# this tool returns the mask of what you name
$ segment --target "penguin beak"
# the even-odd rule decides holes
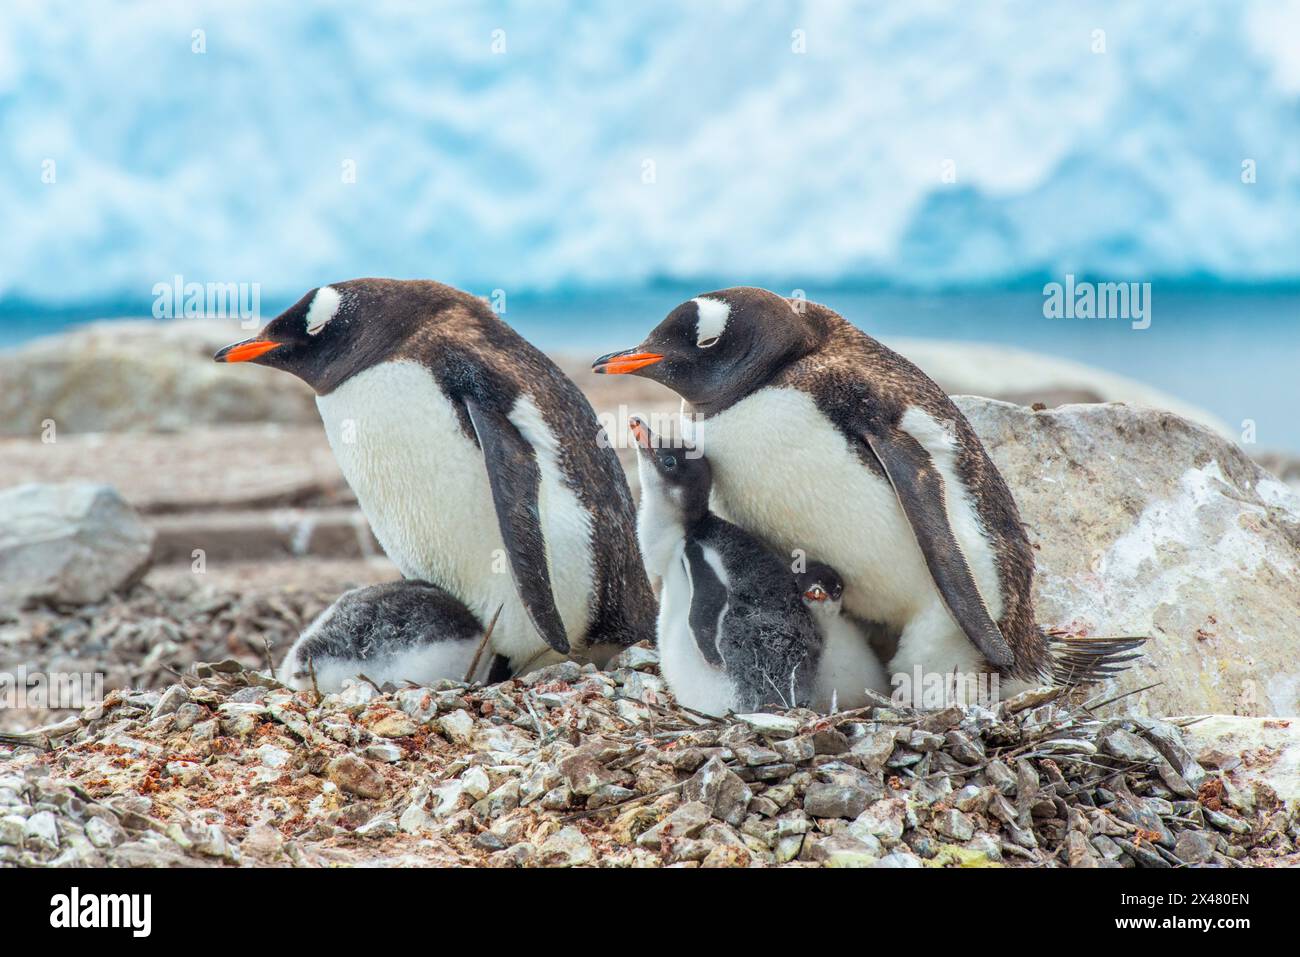
[[[640,418],[635,416],[630,418],[629,423],[629,427],[638,445],[642,450],[649,451],[651,448],[652,436],[649,428]]]
[[[214,356],[214,361],[228,363],[252,361],[272,350],[278,348],[282,343],[270,340],[254,338],[227,346],[218,351]]]
[[[601,374],[628,374],[661,361],[665,356],[655,353],[631,349],[606,355],[595,360],[592,367],[594,372]]]

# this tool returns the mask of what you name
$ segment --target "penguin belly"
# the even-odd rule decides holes
[[[558,659],[537,633],[519,599],[511,575],[483,457],[475,441],[462,430],[455,408],[426,367],[413,360],[380,362],[352,376],[330,393],[316,398],[331,449],[383,549],[405,577],[424,579],[442,586],[486,623],[502,608],[492,639],[493,650],[510,658],[513,666],[545,664]],[[557,608],[571,642],[580,647],[590,618],[591,575],[590,523],[571,490],[564,486],[557,467],[555,445],[542,449],[519,422],[514,422],[538,453],[541,476],[539,507]],[[531,402],[522,397],[524,426],[545,429]]]
[[[676,559],[670,563],[663,577],[657,626],[657,643],[659,650],[661,672],[678,702],[686,707],[712,715],[722,715],[735,708],[737,697],[735,684],[725,672],[715,667],[704,658],[689,625],[691,598],[690,580],[683,565],[682,546],[678,546]]]
[[[864,632],[856,623],[840,614],[832,615],[815,615],[816,623],[823,640],[823,645],[816,678],[813,705],[816,710],[829,713],[833,704],[839,710],[848,710],[868,705],[865,688],[888,697],[890,690],[890,683]]]
[[[914,659],[940,670],[955,666],[977,669],[982,659],[946,610],[907,520],[888,480],[865,463],[843,433],[819,410],[811,396],[800,389],[764,387],[714,417],[684,421],[683,428],[695,437],[713,468],[715,510],[793,559],[799,554],[831,564],[845,581],[843,608],[859,618],[878,621],[903,632],[899,646],[909,664]],[[1001,617],[1002,601],[993,552],[967,494],[955,475],[950,455],[934,457],[944,479],[950,520],[993,619]],[[943,452],[935,435],[915,435],[931,453]]]

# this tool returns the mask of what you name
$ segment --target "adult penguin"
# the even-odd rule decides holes
[[[639,555],[635,535],[635,512],[623,472],[582,392],[555,366],[476,297],[437,282],[361,278],[313,289],[249,340],[226,347],[214,356],[220,362],[252,362],[294,374],[312,386],[332,450],[384,550],[406,577],[434,582],[484,622],[501,608],[491,650],[506,657],[515,671],[568,655],[602,660],[618,648],[652,636],[655,604]]]
[[[1056,655],[1035,620],[1032,596],[1034,558],[1013,497],[971,426],[941,388],[911,362],[876,341],[824,306],[750,287],[736,287],[699,296],[676,307],[638,347],[604,356],[594,363],[595,372],[641,375],[669,386],[686,400],[683,428],[713,467],[715,506],[720,513],[781,550],[815,555],[837,570],[844,580],[844,607],[856,617],[884,623],[900,636],[890,673],[974,674],[995,671],[1020,686],[1046,677],[1070,683],[1096,679],[1118,668],[1135,643],[1129,639],[1072,645],[1067,653]]]

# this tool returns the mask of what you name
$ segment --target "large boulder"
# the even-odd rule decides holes
[[[254,334],[233,320],[181,320],[173,321],[117,321],[93,323],[0,353],[0,434],[38,436],[51,419],[57,432],[124,432],[175,431],[202,424],[265,422],[319,424],[311,390],[296,378],[264,369],[214,363],[211,356],[221,346]]]
[[[1182,731],[1185,742],[1204,766],[1222,771],[1227,783],[1236,789],[1246,800],[1261,804],[1266,811],[1273,798],[1284,804],[1290,812],[1300,811],[1300,721],[1232,715],[1210,715],[1189,723]],[[1230,800],[1238,795],[1228,794]]]
[[[1300,495],[1261,469],[1237,447],[1207,429],[1172,414],[1118,404],[1072,405],[1040,412],[1012,404],[964,396],[956,399],[1014,492],[1037,556],[1036,604],[1042,623],[1096,636],[1149,635],[1145,658],[1105,689],[1117,693],[1160,682],[1159,686],[1124,700],[1134,713],[1167,714],[1216,713],[1289,716],[1300,712]]]
[[[0,606],[44,601],[62,604],[88,604],[103,600],[108,594],[128,588],[147,571],[155,535],[112,487],[87,483],[27,484],[0,490]]]

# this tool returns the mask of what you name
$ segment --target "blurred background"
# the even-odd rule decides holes
[[[1259,446],[1300,451],[1295,378],[1300,351],[1300,3],[1180,3],[711,2],[707,3],[223,3],[6,3],[0,29],[0,346],[13,346],[88,319],[155,316],[159,283],[241,283],[263,321],[316,285],[363,275],[436,278],[497,299],[507,320],[544,348],[590,354],[632,343],[679,301],[706,289],[749,282],[827,302],[872,334],[1004,343],[1118,372],[1206,410],[1235,434],[1250,419]],[[1044,284],[1076,280],[1151,282],[1151,323],[1044,317]]]

